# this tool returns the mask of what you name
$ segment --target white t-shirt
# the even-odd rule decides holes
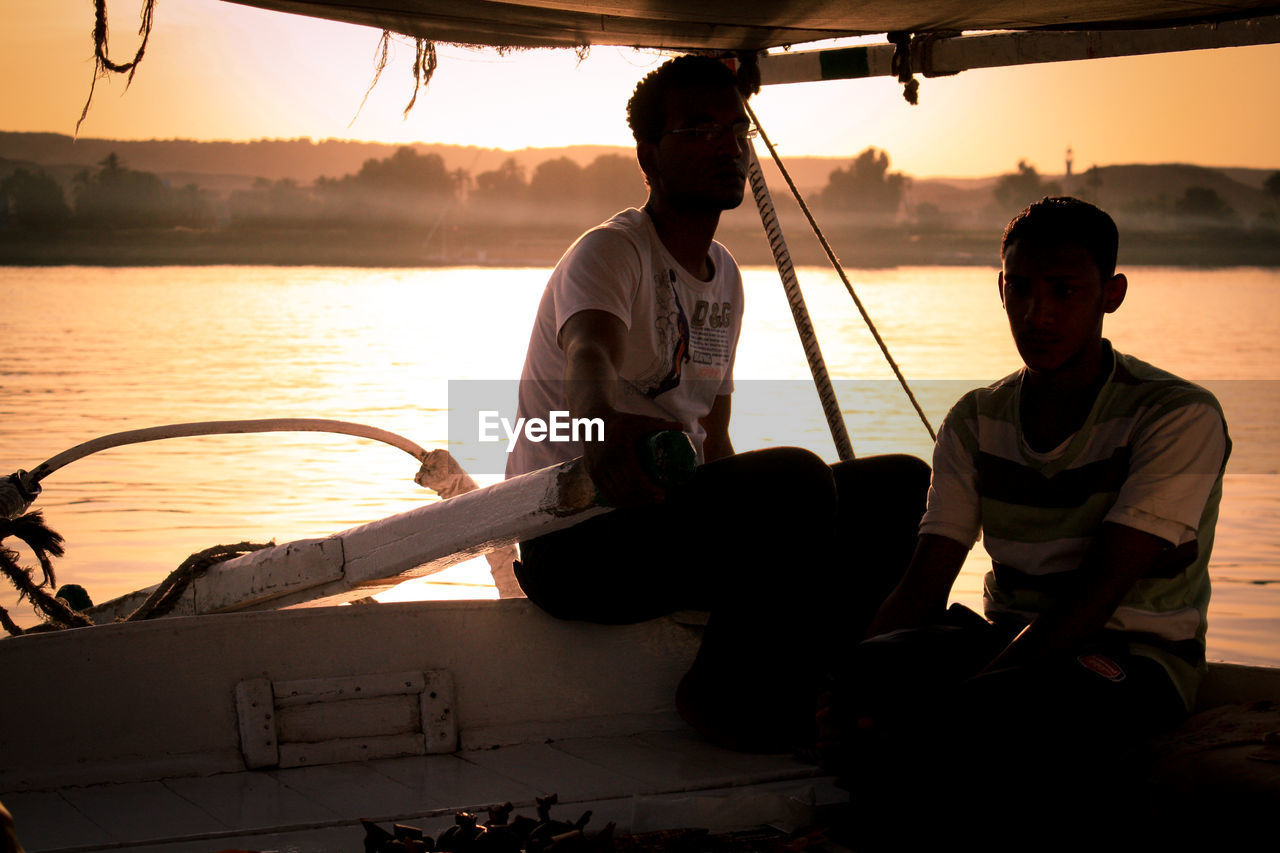
[[[615,403],[621,411],[681,422],[702,462],[705,431],[698,421],[709,413],[717,396],[733,392],[732,371],[741,325],[743,291],[740,271],[727,249],[713,241],[708,254],[714,270],[710,281],[698,281],[667,252],[646,212],[629,208],[581,236],[557,263],[540,302],[520,383],[517,417],[547,419],[551,412],[568,410],[564,386],[566,360],[557,338],[570,316],[585,310],[603,310],[618,317],[628,329],[620,374],[623,384]],[[582,442],[532,441],[522,430],[509,458],[505,475],[512,477],[583,455]]]

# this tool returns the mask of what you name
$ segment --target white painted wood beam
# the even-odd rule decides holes
[[[970,69],[1136,55],[1276,43],[1280,42],[1280,15],[1241,20],[1166,28],[1075,31],[1025,31],[915,39],[911,45],[911,71],[922,76],[943,76]],[[895,47],[889,43],[832,49],[771,54],[760,57],[761,85],[767,85],[896,75],[891,66]]]
[[[343,531],[327,538],[287,543],[217,564],[192,584],[192,612],[199,614],[275,608],[299,604],[328,605],[363,598],[412,578],[425,576],[494,549],[560,529],[609,510],[596,502],[595,490],[580,459],[574,460],[423,506],[413,510]]]

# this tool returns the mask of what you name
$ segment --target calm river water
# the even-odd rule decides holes
[[[322,417],[360,422],[397,432],[427,447],[447,445],[450,380],[515,380],[519,374],[533,314],[548,272],[544,269],[383,269],[242,267],[81,268],[0,268],[0,330],[7,348],[0,370],[0,475],[32,467],[74,445],[107,433],[171,423],[263,417]],[[400,451],[367,441],[317,434],[277,434],[173,440],[105,451],[49,475],[37,505],[67,540],[67,556],[57,564],[59,583],[80,583],[98,602],[157,582],[191,553],[213,544],[322,536],[436,499],[411,481],[418,463]],[[1280,270],[1131,268],[1129,300],[1106,324],[1115,346],[1213,388],[1224,402],[1234,445],[1215,554],[1209,645],[1212,659],[1280,664],[1280,447],[1274,426],[1280,419]],[[1009,373],[1019,363],[997,299],[994,268],[902,268],[852,272],[855,287],[935,426],[960,392]],[[733,439],[739,450],[771,444],[799,444],[836,458],[775,271],[745,270],[748,305],[737,370]],[[801,269],[800,278],[859,455],[896,450],[929,457],[930,441],[837,278],[827,270]],[[481,561],[394,589],[387,597],[490,597],[496,595]],[[966,567],[954,597],[977,607],[984,556],[979,545]],[[6,587],[0,598],[22,625],[36,620]],[[497,479],[493,471],[475,471],[482,484]]]

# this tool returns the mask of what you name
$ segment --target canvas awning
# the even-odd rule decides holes
[[[256,7],[370,26],[434,41],[476,45],[534,47],[605,45],[679,49],[763,49],[840,37],[900,31],[915,33],[985,30],[1031,30],[1057,28],[1149,27],[1218,21],[1280,13],[1280,4],[1270,0],[1078,0],[1069,4],[1053,0],[999,0],[980,4],[969,0],[611,0],[305,0],[225,0]]]

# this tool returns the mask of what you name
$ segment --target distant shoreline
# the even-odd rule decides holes
[[[305,228],[256,231],[230,229],[146,229],[108,232],[70,231],[54,236],[0,230],[0,266],[347,266],[352,267],[553,266],[579,233],[577,227],[551,226],[543,228],[473,228],[451,235],[448,241],[425,239],[420,230]],[[903,228],[835,230],[827,235],[841,262],[851,268],[997,265],[998,236],[986,230],[918,232]],[[1122,235],[1121,263],[1127,265],[1211,267],[1280,267],[1280,232],[1236,229],[1126,233]],[[773,258],[760,230],[722,228],[719,236],[742,265],[773,265]],[[827,265],[827,257],[808,230],[787,234],[791,258],[796,265]]]

